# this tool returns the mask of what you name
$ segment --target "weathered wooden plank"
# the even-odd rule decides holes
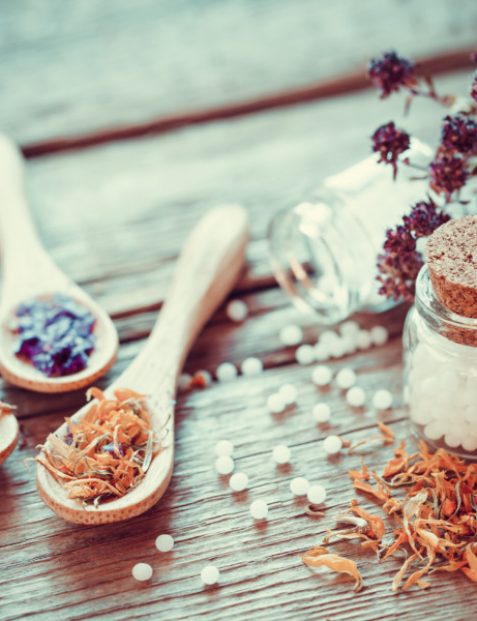
[[[258,241],[250,246],[249,255],[253,269],[247,288],[256,278],[270,282],[263,239],[273,212],[300,200],[327,175],[337,171],[367,155],[369,148],[369,136],[378,124],[391,118],[402,119],[402,100],[379,101],[373,92],[345,97],[225,123],[217,123],[159,138],[106,146],[82,152],[32,161],[27,166],[32,208],[45,243],[58,263],[77,281],[91,284],[91,290],[110,312],[118,313],[157,304],[162,300],[173,263],[189,230],[207,209],[221,202],[241,202],[250,212],[253,239]],[[416,101],[412,113],[404,123],[423,140],[434,140],[443,109],[428,101]],[[441,90],[466,92],[470,76],[465,73],[437,81]]]
[[[242,101],[185,112],[172,113],[168,115],[156,117],[132,124],[94,130],[66,136],[49,138],[22,145],[22,153],[29,159],[54,153],[77,150],[115,141],[127,140],[176,131],[181,128],[222,120],[229,119],[318,100],[325,98],[346,95],[369,88],[370,83],[365,71],[361,68],[302,87],[287,90]],[[446,51],[415,59],[423,75],[438,75],[473,67],[471,56],[474,51],[474,45],[456,50]]]
[[[316,543],[333,521],[334,514],[345,507],[353,495],[345,472],[359,465],[361,457],[343,455],[337,459],[325,459],[320,443],[329,429],[353,438],[367,437],[376,423],[375,413],[353,413],[336,390],[320,395],[308,380],[308,370],[290,365],[254,378],[214,386],[208,390],[189,394],[179,403],[177,429],[177,464],[171,487],[157,508],[129,523],[91,528],[75,527],[58,520],[38,499],[30,475],[19,458],[33,454],[33,447],[58,421],[58,414],[23,421],[28,447],[16,454],[0,472],[0,479],[5,499],[0,508],[0,552],[11,561],[2,568],[0,620],[65,618],[72,619],[199,619],[216,620],[226,618],[260,619],[281,618],[393,619],[397,613],[412,621],[419,621],[431,607],[433,619],[459,618],[465,600],[465,615],[477,612],[473,597],[474,586],[462,576],[434,575],[432,591],[395,596],[390,593],[390,580],[400,564],[393,560],[379,566],[370,554],[363,556],[354,545],[340,545],[338,549],[359,561],[368,588],[359,595],[352,594],[348,580],[312,575],[300,563],[298,554]],[[250,491],[233,496],[213,471],[213,444],[223,436],[235,440],[238,468],[250,474]],[[302,503],[291,500],[288,481],[299,473],[328,485],[327,516],[318,522],[304,515]],[[399,392],[399,343],[387,345],[393,360],[387,367],[378,355],[379,371],[374,363],[358,362],[359,382],[368,390],[384,384]],[[299,406],[284,417],[271,417],[264,408],[265,396],[285,381],[294,381],[299,388]],[[257,497],[270,499],[270,519],[265,527],[255,527],[248,515],[248,503]],[[315,427],[309,411],[318,398],[327,399],[334,410],[331,428]],[[155,574],[151,585],[142,588],[133,582],[129,574],[132,564],[140,559],[153,563]],[[198,575],[205,563],[214,562],[223,570],[219,589],[203,590]],[[276,469],[269,459],[272,446],[283,441],[292,447],[292,469]],[[173,533],[177,543],[173,553],[161,556],[153,549],[154,536],[165,531]],[[400,437],[408,435],[399,409],[385,416]],[[390,455],[390,449],[380,449],[367,456],[367,461],[379,468]]]
[[[474,43],[477,12],[473,0],[461,0],[457,11],[452,0],[424,0],[414,3],[342,0],[338,5],[304,0],[258,3],[251,0],[206,1],[199,4],[190,0],[172,3],[141,0],[131,3],[121,0],[110,6],[96,0],[67,4],[52,0],[46,3],[4,3],[0,25],[0,81],[3,93],[0,108],[2,127],[20,141],[24,142],[138,121],[179,110],[186,111],[239,100],[302,85],[363,66],[370,56],[395,45],[406,54],[423,54]]]

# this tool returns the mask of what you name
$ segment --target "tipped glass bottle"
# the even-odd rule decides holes
[[[377,162],[377,156],[373,155],[326,180],[310,197],[308,201],[278,212],[271,222],[269,233],[269,250],[274,273],[282,288],[290,295],[297,306],[315,313],[321,323],[331,324],[342,320],[359,309],[379,312],[390,306],[390,302],[378,293],[376,262],[384,241],[386,229],[397,224],[415,202],[426,198],[427,186],[425,181],[412,179],[416,174],[415,170],[402,165],[395,181],[389,167]],[[427,165],[432,155],[430,148],[414,139],[411,148],[406,154],[414,164]]]

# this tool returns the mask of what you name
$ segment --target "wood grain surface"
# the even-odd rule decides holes
[[[328,77],[364,67],[370,57],[396,45],[407,55],[420,55],[474,44],[477,25],[477,7],[471,0],[424,0],[414,1],[342,0],[330,3],[323,0],[146,0],[115,0],[113,5],[95,0],[76,2],[49,0],[40,2],[2,2],[0,25],[0,83],[2,87],[0,106],[1,127],[22,143],[94,129],[141,122],[159,115],[202,109],[212,105],[234,102],[309,84]]]
[[[406,309],[400,306],[382,316],[358,315],[363,326],[386,324],[392,336],[386,345],[332,362],[333,371],[348,365],[355,370],[369,400],[374,390],[387,386],[396,396],[396,408],[385,414],[352,411],[336,388],[321,393],[311,385],[311,368],[294,364],[294,349],[281,346],[277,333],[287,322],[303,324],[306,342],[315,342],[319,331],[312,317],[302,316],[275,285],[266,257],[266,229],[273,212],[302,198],[326,176],[367,155],[370,133],[378,124],[394,118],[431,143],[443,112],[428,102],[417,102],[407,120],[402,118],[402,99],[379,102],[373,93],[365,92],[178,131],[172,134],[35,159],[27,164],[30,204],[43,241],[61,268],[89,291],[114,318],[122,342],[117,364],[98,384],[105,387],[121,373],[140,350],[162,304],[178,252],[192,226],[206,210],[223,202],[239,202],[249,210],[253,238],[248,249],[248,266],[233,296],[244,298],[251,312],[244,324],[232,324],[220,308],[201,335],[188,358],[186,370],[214,369],[224,360],[240,364],[246,356],[257,355],[265,362],[265,373],[181,395],[176,410],[176,464],[170,488],[157,507],[128,523],[93,527],[72,526],[59,519],[42,503],[35,489],[32,459],[37,445],[85,400],[82,391],[55,396],[36,395],[0,382],[0,398],[18,404],[22,429],[21,445],[0,469],[0,620],[196,620],[393,620],[398,616],[407,621],[471,619],[477,612],[475,588],[463,575],[433,575],[431,590],[394,595],[389,588],[398,560],[380,564],[350,543],[335,548],[359,562],[366,588],[355,595],[347,578],[310,574],[298,556],[317,542],[354,495],[346,471],[360,464],[358,455],[326,459],[321,442],[331,432],[356,440],[373,434],[377,419],[388,422],[399,438],[410,438],[401,402],[401,328]],[[137,122],[171,111],[193,110],[301,85],[359,67],[370,55],[393,45],[407,54],[457,49],[475,41],[476,3],[461,0],[458,11],[451,0],[412,2],[268,2],[237,1],[101,3],[91,0],[70,4],[52,0],[40,3],[3,3],[0,24],[1,126],[23,142]],[[214,444],[223,437],[235,442],[237,468],[250,476],[249,492],[233,494],[214,470]],[[304,503],[293,500],[288,487],[291,478],[301,475],[327,486],[326,516],[319,520],[306,516]],[[267,413],[266,397],[287,381],[299,388],[298,406],[281,417]],[[271,506],[267,525],[256,526],[249,515],[249,504],[256,498],[267,498]],[[271,461],[271,449],[282,442],[292,449],[292,467],[278,470]],[[133,563],[147,561],[155,568],[151,584],[141,585],[130,577]],[[198,576],[208,562],[221,568],[220,587],[204,589]],[[441,90],[466,91],[470,75],[461,73],[438,79]],[[311,407],[322,399],[333,408],[330,426],[316,426]],[[154,548],[154,538],[165,531],[177,540],[173,553],[161,554]],[[392,450],[381,448],[365,456],[368,464],[380,470]]]

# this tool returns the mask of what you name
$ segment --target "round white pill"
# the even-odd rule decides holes
[[[364,390],[358,386],[354,386],[348,390],[346,394],[346,399],[349,405],[353,407],[361,407],[365,404],[366,396]]]
[[[272,393],[267,399],[267,408],[271,413],[276,414],[283,412],[286,406],[286,404],[282,397],[279,393]]]
[[[318,342],[314,347],[314,351],[315,361],[318,362],[323,362],[329,359],[330,357],[329,351],[327,345],[321,342]]]
[[[447,445],[451,448],[456,448],[460,443],[460,435],[456,434],[451,431],[449,431],[449,432],[445,434],[444,440]]]
[[[357,334],[360,330],[360,326],[357,322],[352,320],[348,320],[343,323],[339,328],[339,330],[342,336],[347,337],[353,336]]]
[[[152,576],[153,572],[151,565],[141,562],[134,565],[132,569],[132,576],[138,581],[142,582],[150,580]]]
[[[233,456],[234,446],[232,442],[228,440],[221,440],[216,443],[215,448],[215,452],[217,456],[222,456],[224,455],[229,456]]]
[[[288,446],[284,445],[278,445],[274,447],[272,455],[273,459],[276,463],[276,464],[281,465],[288,464],[291,456],[291,452]]]
[[[322,485],[316,484],[309,487],[307,494],[308,501],[312,504],[318,505],[324,502],[327,496],[326,489]]]
[[[219,580],[220,572],[216,566],[212,565],[206,565],[202,570],[200,576],[202,581],[204,585],[211,586],[217,584]]]
[[[372,403],[374,408],[378,410],[384,410],[388,409],[392,406],[393,402],[393,396],[391,392],[386,389],[377,390],[373,396]]]
[[[259,499],[252,502],[250,506],[250,513],[253,519],[258,520],[263,520],[267,518],[268,514],[268,504],[263,500]]]
[[[328,422],[330,419],[331,411],[329,405],[325,403],[317,403],[313,408],[313,415],[317,423],[321,423],[320,424]]]
[[[307,479],[303,477],[295,477],[290,482],[290,489],[293,495],[298,496],[303,496],[307,494],[309,487],[309,483]]]
[[[178,382],[178,391],[182,393],[188,391],[190,388],[192,377],[190,374],[185,373],[180,375]]]
[[[335,382],[340,389],[349,389],[355,384],[356,380],[356,374],[352,369],[348,368],[343,368],[337,373]]]
[[[298,364],[303,365],[303,366],[312,364],[315,360],[315,350],[313,346],[308,344],[305,344],[298,347],[295,353],[295,358]]]
[[[477,450],[477,436],[473,435],[469,435],[463,440],[462,445],[464,450],[469,452],[473,452]]]
[[[298,393],[296,387],[292,384],[285,384],[279,388],[279,394],[283,401],[287,406],[295,404],[297,399]]]
[[[223,475],[227,475],[233,472],[234,468],[234,461],[231,456],[225,455],[221,455],[216,459],[215,464],[215,468],[218,474]]]
[[[340,358],[345,354],[346,350],[346,345],[342,338],[337,337],[334,341],[328,344],[328,348],[330,357],[335,358]]]
[[[227,362],[225,362],[220,364],[216,370],[216,376],[218,381],[223,382],[229,381],[237,377],[237,370],[234,364]]]
[[[172,536],[168,534],[161,534],[156,538],[155,543],[157,550],[161,552],[169,552],[173,549],[174,545],[174,540]]]
[[[195,385],[200,387],[205,388],[211,385],[212,379],[211,374],[206,370],[198,370],[194,375],[192,380]]]
[[[263,365],[262,361],[258,358],[254,357],[249,357],[243,361],[240,367],[241,371],[244,376],[256,376],[261,374],[263,370]]]
[[[327,345],[334,342],[339,338],[336,332],[330,330],[326,330],[321,333],[319,337],[319,341]]]
[[[323,365],[319,365],[314,368],[312,375],[312,380],[315,385],[321,387],[329,385],[332,380],[333,375],[332,371],[329,366]]]
[[[243,491],[248,488],[248,483],[249,479],[247,474],[240,472],[233,473],[229,481],[229,485],[231,489],[235,492],[239,492]]]
[[[427,438],[431,440],[437,440],[443,436],[446,430],[440,422],[436,421],[432,421],[424,427],[424,433]]]
[[[389,334],[387,329],[383,326],[373,326],[369,332],[371,341],[372,344],[378,346],[385,344],[389,338]]]
[[[329,435],[324,440],[323,445],[325,452],[329,455],[337,454],[341,449],[343,444],[341,438],[335,435]]]
[[[247,318],[248,314],[248,308],[246,304],[241,300],[237,299],[229,302],[226,307],[226,314],[229,319],[234,322],[242,322]]]
[[[291,324],[285,326],[281,329],[279,334],[279,338],[282,344],[286,346],[292,346],[297,345],[301,343],[303,339],[303,334],[302,329],[297,325]]]
[[[368,349],[371,345],[371,337],[369,332],[365,330],[360,330],[355,336],[355,342],[358,349],[363,350]]]

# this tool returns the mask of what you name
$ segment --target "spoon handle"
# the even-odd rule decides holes
[[[186,242],[177,264],[171,288],[166,301],[145,348],[125,373],[128,377],[120,380],[132,379],[135,385],[141,383],[149,392],[159,390],[165,375],[174,380],[180,372],[184,361],[193,342],[204,325],[229,292],[235,283],[244,263],[245,249],[248,238],[248,220],[246,212],[242,207],[235,205],[226,205],[212,210],[201,219]]]
[[[24,162],[21,154],[16,146],[8,137],[0,134],[0,243],[4,275],[3,282],[2,307],[12,306],[27,297],[32,297],[46,288],[52,291],[68,286],[70,281],[56,266],[43,247],[37,233],[29,212],[25,190],[24,175]]]
[[[0,134],[0,233],[3,253],[7,261],[13,254],[19,254],[41,245],[31,219],[27,204],[24,185],[24,166],[22,156],[15,144],[6,136]]]

